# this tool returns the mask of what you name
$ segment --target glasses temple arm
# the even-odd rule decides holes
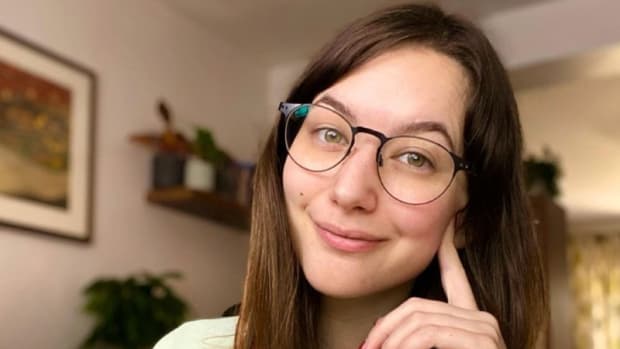
[[[292,110],[300,106],[302,104],[296,103],[281,102],[278,107],[278,109],[282,114],[283,116],[287,116]]]

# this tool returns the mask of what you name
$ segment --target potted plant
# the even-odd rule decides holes
[[[215,141],[211,131],[209,129],[197,126],[194,143],[194,152],[197,156],[213,165],[216,168],[225,164],[229,159],[228,155],[223,150],[219,148]]]
[[[167,281],[181,276],[177,273],[167,273],[156,276],[148,273],[134,275],[124,279],[103,278],[94,281],[85,288],[86,303],[84,307],[85,312],[95,317],[96,322],[92,331],[82,344],[81,348],[91,348],[98,344],[104,344],[114,347],[126,349],[132,349],[151,348],[159,338],[178,326],[184,321],[188,308],[185,302],[172,290]]]
[[[216,184],[216,174],[230,159],[226,153],[218,147],[210,130],[202,127],[197,126],[192,150],[193,156],[189,157],[186,164],[185,173],[185,186],[191,189],[210,191],[214,191]]]
[[[560,193],[558,184],[558,180],[561,175],[561,171],[559,166],[559,162],[556,156],[552,153],[548,147],[544,147],[542,157],[537,157],[531,154],[524,162],[525,176],[527,189],[532,193],[546,192],[553,198],[557,197]]]

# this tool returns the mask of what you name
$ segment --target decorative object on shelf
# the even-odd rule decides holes
[[[244,206],[250,206],[252,194],[252,184],[255,167],[254,163],[235,161],[231,161],[219,169],[216,174],[217,175],[216,182],[217,182],[216,189],[217,193]]]
[[[195,138],[193,142],[193,152],[194,156],[189,157],[186,164],[185,175],[185,186],[190,189],[198,190],[211,191],[216,190],[216,173],[224,166],[231,161],[229,156],[222,150],[217,145],[210,130],[202,127],[196,127]]]
[[[199,190],[211,192],[215,190],[216,178],[216,174],[215,167],[210,163],[196,156],[191,156],[186,161],[185,168],[184,184],[186,188],[194,190]]]
[[[187,155],[192,153],[192,145],[183,134],[177,131],[173,119],[170,109],[164,100],[159,100],[157,106],[158,114],[164,125],[164,130],[158,140],[158,147],[160,151],[175,153],[182,155]]]
[[[216,172],[216,192],[220,195],[229,199],[230,200],[236,201],[237,197],[238,177],[239,179],[241,168],[237,162],[232,161],[218,168]]]
[[[237,179],[237,186],[236,199],[238,203],[249,208],[251,205],[253,189],[253,180],[255,172],[256,167],[256,163],[244,162],[239,162],[238,165],[240,167],[239,176]]]
[[[159,275],[152,275],[148,273],[144,273],[123,279],[102,278],[94,281],[83,290],[87,299],[83,309],[96,318],[95,326],[90,334],[82,344],[82,348],[90,348],[100,344],[106,344],[115,347],[127,349],[150,348],[164,335],[181,324],[184,320],[188,309],[186,302],[179,297],[168,284],[168,280],[181,277],[179,273],[167,273]]]
[[[250,207],[252,195],[252,183],[256,165],[254,163],[237,161],[231,161],[217,173],[217,192],[231,200],[235,201],[241,205],[248,207]]]
[[[196,127],[196,137],[194,143],[194,154],[199,157],[212,164],[216,168],[223,166],[231,161],[231,157],[217,145],[211,132],[209,129],[202,127]]]
[[[192,149],[191,145],[181,133],[177,132],[174,124],[172,115],[168,106],[163,100],[160,100],[157,105],[158,114],[164,125],[164,129],[160,136],[158,136],[157,143],[157,151],[154,156],[152,162],[152,184],[153,188],[162,188],[173,187],[183,185],[185,177],[185,169],[186,157],[191,153]]]
[[[530,155],[524,162],[526,185],[528,189],[531,193],[537,193],[541,191],[545,191],[553,198],[557,197],[560,193],[558,185],[558,180],[561,175],[558,158],[553,154],[549,148],[545,146],[543,149],[543,154],[540,158],[533,155]]]
[[[162,151],[157,151],[153,157],[152,162],[152,187],[156,189],[174,187],[183,185],[185,177],[186,158],[178,153]]]
[[[84,241],[90,240],[92,226],[92,213],[95,95],[96,77],[92,71],[5,31],[0,31],[0,222],[6,225]]]

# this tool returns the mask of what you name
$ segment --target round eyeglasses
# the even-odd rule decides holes
[[[355,134],[366,133],[377,137],[381,142],[377,150],[376,157],[378,176],[385,191],[395,199],[407,204],[418,205],[429,203],[440,197],[448,188],[459,170],[471,171],[471,165],[439,143],[418,136],[405,136],[387,137],[383,133],[369,128],[352,126],[341,113],[327,106],[316,104],[281,103],[279,109],[284,119],[284,140],[288,154],[295,163],[308,171],[317,172],[327,171],[337,166],[350,154],[355,142]]]

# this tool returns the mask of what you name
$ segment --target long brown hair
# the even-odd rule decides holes
[[[532,348],[546,317],[547,301],[541,261],[536,237],[531,223],[522,177],[522,135],[516,102],[506,73],[496,53],[483,33],[468,21],[446,14],[434,6],[410,4],[391,8],[372,14],[353,23],[328,43],[308,66],[288,96],[287,101],[307,104],[317,95],[371,59],[390,50],[407,45],[427,47],[453,58],[463,66],[470,80],[469,100],[464,127],[465,158],[474,164],[476,173],[468,178],[468,205],[462,213],[462,231],[467,242],[461,256],[480,309],[491,313],[497,318],[508,349]],[[282,188],[282,171],[286,153],[282,140],[282,122],[276,121],[259,160],[255,180],[249,257],[243,297],[235,344],[236,349],[295,348],[319,348],[318,322],[319,294],[307,283],[293,249]],[[443,299],[436,260],[415,281],[412,294],[429,298]]]

